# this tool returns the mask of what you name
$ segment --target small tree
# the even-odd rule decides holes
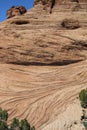
[[[2,110],[0,107],[0,130],[35,130],[35,128],[33,125],[32,128],[26,119],[24,119],[19,122],[20,121],[16,118],[13,118],[13,119],[10,125],[9,124],[9,128],[7,123],[8,115],[8,114],[6,110]]]
[[[6,110],[2,110],[0,107],[0,120],[3,121],[1,120],[6,121],[7,121],[8,117],[8,114]]]
[[[13,118],[13,120],[10,126],[10,130],[20,130],[20,127],[19,120],[15,118]]]
[[[20,125],[21,130],[30,130],[30,125],[26,119],[22,119],[24,120],[21,120]]]
[[[0,130],[8,130],[8,127],[6,122],[2,121],[0,123]]]

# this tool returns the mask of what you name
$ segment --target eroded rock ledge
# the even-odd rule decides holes
[[[86,11],[79,10],[78,12],[72,12],[68,7],[66,12],[64,8],[63,7],[66,7],[66,2],[68,6],[73,4],[71,3],[78,3],[78,1],[72,1],[68,0],[64,1],[55,0],[54,3],[48,3],[53,1],[46,0],[44,4],[44,1],[39,0],[35,3],[39,5],[33,7],[33,8],[24,15],[23,14],[20,18],[19,16],[8,19],[0,25],[0,32],[3,36],[0,37],[0,62],[3,63],[8,63],[24,65],[65,65],[74,63],[87,59],[87,35],[86,37],[87,31],[86,32],[87,26],[87,15]],[[47,4],[52,5],[52,13],[53,11],[55,12],[51,14],[47,12],[42,10],[42,8]],[[10,9],[17,9],[18,12],[19,7],[13,7]],[[58,8],[62,6],[63,6],[62,9],[61,13]],[[22,13],[26,12],[24,8],[23,7],[24,11]],[[80,4],[83,1],[79,1]],[[87,3],[86,1],[83,2]],[[61,23],[64,22],[63,24]]]

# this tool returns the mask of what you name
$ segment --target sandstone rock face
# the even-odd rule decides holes
[[[87,3],[85,6],[85,2],[86,4],[87,2],[86,0],[81,1],[83,0],[35,0],[34,3],[34,5],[41,4],[43,6],[43,10],[45,10],[49,12],[50,13],[52,13],[52,9],[55,7],[56,7],[58,11],[58,9],[61,10],[63,9],[64,12],[64,9],[76,10],[77,8],[77,10],[82,8],[85,9],[83,8],[87,9]]]
[[[70,19],[64,19],[61,24],[64,28],[71,29],[76,29],[80,27],[79,21],[78,20]]]
[[[59,5],[60,0],[56,2],[52,9],[52,13],[49,13],[48,9],[43,11],[43,6],[41,3],[37,3],[32,9],[23,15],[14,17],[5,21],[0,24],[0,107],[7,109],[9,113],[9,121],[15,116],[19,118],[27,118],[32,125],[35,125],[36,130],[82,130],[82,127],[78,127],[80,117],[75,113],[79,108],[77,109],[72,107],[66,113],[66,108],[75,100],[79,93],[82,89],[87,87],[87,12],[86,8],[87,4],[87,1],[79,1],[81,8],[76,11],[72,10],[74,6],[77,2],[71,2],[66,0],[67,4],[64,4],[65,2]],[[61,22],[65,19],[74,19],[79,21],[80,27],[76,29],[68,29],[61,26]],[[78,123],[75,126],[70,123],[75,121]],[[68,126],[73,126],[73,128],[69,128]],[[76,115],[79,117],[75,118],[75,116]],[[72,112],[72,109],[76,111]],[[62,116],[58,116],[62,113]]]
[[[48,7],[50,9],[49,12],[52,13],[52,8],[53,8],[55,4],[55,0],[35,0],[34,3],[34,5],[37,5],[39,3],[43,5],[43,10],[46,10]]]
[[[8,10],[7,11],[6,15],[8,19],[9,18],[19,15],[23,15],[22,14],[26,13],[26,11],[25,7],[21,6],[15,6],[17,7],[13,6]]]

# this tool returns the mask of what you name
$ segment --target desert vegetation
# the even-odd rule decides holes
[[[83,109],[82,112],[83,110],[83,115],[81,117],[81,122],[84,126],[86,130],[87,130],[87,89],[85,89],[81,91],[79,95],[79,100],[80,98],[81,105]]]
[[[19,119],[15,118],[13,118],[13,119],[10,124],[10,125],[7,124],[8,116],[8,114],[6,110],[2,110],[2,108],[0,108],[0,130],[35,130],[35,127],[33,126],[31,127],[30,123],[27,123],[29,122],[25,119],[22,119],[20,122]]]
[[[81,91],[79,95],[79,98],[81,102],[81,106],[84,108],[87,108],[87,89],[85,89]]]

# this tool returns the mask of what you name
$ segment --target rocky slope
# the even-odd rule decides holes
[[[60,130],[66,130],[64,122],[61,126],[57,125],[56,124],[56,128],[54,123],[59,121],[58,116],[65,111],[64,115],[68,116],[64,121],[69,125],[69,121],[72,117],[68,115],[75,109],[70,109],[68,114],[66,109],[68,105],[73,103],[81,89],[86,88],[87,84],[87,8],[87,4],[86,0],[83,1],[79,0],[79,6],[77,6],[78,2],[72,2],[68,0],[64,1],[59,1],[55,0],[55,4],[52,9],[50,14],[50,4],[46,5],[44,10],[44,5],[40,2],[34,5],[34,7],[29,11],[21,16],[16,16],[12,18],[8,19],[0,24],[0,84],[0,106],[8,110],[10,116],[9,121],[14,116],[21,118],[27,118],[32,124],[36,126],[36,129],[44,129],[53,130],[54,128]],[[68,28],[68,29],[60,24],[66,19],[76,21],[78,20],[79,24],[79,27],[74,29]],[[69,26],[73,26],[76,24],[70,21]],[[73,121],[75,118],[73,115]],[[80,127],[77,129],[80,130]],[[61,120],[62,123],[62,117]]]

